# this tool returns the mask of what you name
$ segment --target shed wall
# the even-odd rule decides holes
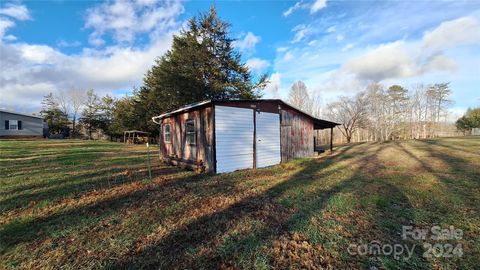
[[[253,108],[261,112],[278,113],[280,114],[281,127],[280,130],[281,158],[282,162],[295,158],[309,157],[314,156],[314,127],[313,120],[298,111],[280,106],[277,102],[257,100],[255,101],[217,102],[218,105],[245,108]]]
[[[162,119],[160,129],[160,155],[165,160],[183,164],[207,171],[213,171],[213,123],[212,110],[211,106],[192,111],[183,113]],[[186,124],[187,120],[194,120],[195,126],[196,145],[191,145],[186,142]],[[171,127],[171,143],[165,143],[163,135],[163,126],[168,123]]]
[[[309,118],[293,110],[287,109],[281,109],[281,150],[282,162],[295,158],[310,157],[314,155],[314,149],[313,132],[314,128],[313,121]]]

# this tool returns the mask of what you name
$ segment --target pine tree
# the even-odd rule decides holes
[[[56,134],[60,133],[68,126],[69,122],[67,115],[60,109],[59,105],[56,100],[52,93],[47,94],[49,95],[44,96],[42,103],[42,109],[40,113],[47,123],[50,134]]]
[[[80,118],[80,122],[84,125],[88,132],[89,138],[90,140],[92,137],[92,131],[94,131],[98,128],[101,128],[102,121],[101,120],[101,111],[102,105],[99,97],[95,94],[93,90],[89,90],[87,93],[87,98],[85,103],[85,107],[82,113],[82,117]]]
[[[139,122],[150,123],[151,116],[177,108],[183,105],[208,99],[255,99],[261,96],[260,90],[266,85],[266,75],[262,75],[255,84],[247,66],[241,62],[241,56],[233,47],[229,33],[230,23],[220,20],[214,7],[210,7],[209,12],[190,19],[187,28],[181,30],[179,34],[174,36],[172,47],[165,55],[157,59],[155,65],[145,74],[144,83],[136,95],[136,113],[141,118]],[[145,125],[144,129],[150,129],[155,127]]]

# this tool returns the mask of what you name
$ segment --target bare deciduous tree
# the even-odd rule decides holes
[[[62,90],[61,90],[57,92],[55,96],[56,101],[59,106],[60,110],[68,117],[70,112],[70,102],[68,97],[68,93]]]
[[[71,105],[72,111],[72,116],[73,134],[76,134],[76,124],[78,116],[78,114],[84,105],[86,101],[86,93],[84,90],[78,89],[70,89],[68,93],[69,99]]]
[[[341,123],[341,127],[339,127],[340,130],[345,137],[348,143],[350,143],[353,135],[358,128],[363,126],[365,122],[366,118],[367,106],[367,98],[366,93],[362,92],[353,97],[347,97],[343,96],[338,99],[340,100],[329,105],[330,109],[329,115],[331,119],[340,123]]]
[[[296,81],[292,86],[290,90],[289,95],[288,102],[292,105],[306,112],[315,116],[319,117],[321,113],[321,99],[319,95],[310,95],[304,82],[300,81]]]
[[[289,95],[288,102],[292,105],[296,107],[305,111],[306,111],[311,108],[310,107],[310,97],[309,97],[306,85],[301,81],[295,81],[290,90]]]
[[[441,129],[445,128],[445,123],[441,123],[441,119],[446,119],[448,106],[450,105],[449,97],[452,93],[448,83],[442,83],[426,86],[420,84],[413,86],[410,90],[399,85],[394,85],[385,89],[384,86],[378,83],[371,83],[361,95],[354,98],[350,98],[342,97],[337,101],[326,107],[327,110],[331,110],[329,116],[343,125],[341,131],[347,141],[353,140],[362,141],[373,141],[397,139],[422,138],[427,138],[435,136],[439,136]],[[356,118],[352,118],[359,104],[364,104],[366,111],[361,118],[360,125],[355,126]]]
[[[65,91],[65,90],[58,91],[55,95],[55,100],[58,105],[59,109],[71,120],[72,124],[72,134],[76,134],[77,130],[76,129],[76,125],[78,116],[81,109],[85,104],[86,100],[86,91],[80,89],[74,88],[69,89]]]

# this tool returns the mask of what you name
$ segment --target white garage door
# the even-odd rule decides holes
[[[261,112],[256,114],[256,150],[257,148],[256,157],[256,167],[259,168],[275,165],[281,163],[280,142],[280,118],[279,114],[271,113]]]
[[[252,109],[239,108],[220,106],[215,106],[215,134],[217,169],[217,173],[230,172],[240,169],[253,168],[253,136],[254,126]]]

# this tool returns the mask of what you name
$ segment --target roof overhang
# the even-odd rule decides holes
[[[213,101],[211,100],[205,100],[207,101],[203,101],[199,102],[190,104],[176,110],[169,112],[156,116],[152,117],[152,121],[157,124],[161,124],[158,121],[164,118],[166,118],[174,115],[192,110],[202,106],[204,106],[209,104]]]
[[[315,130],[333,128],[339,125],[341,125],[340,124],[333,122],[325,120],[319,119],[314,119],[314,128]]]
[[[253,102],[257,101],[258,102],[275,102],[279,104],[279,105],[283,105],[300,113],[312,119],[314,123],[314,129],[322,129],[333,128],[341,124],[317,118],[287,103],[280,99],[268,99],[246,100],[241,100],[208,100],[190,104],[176,110],[152,117],[152,121],[157,124],[160,124],[159,120],[181,113],[186,112],[218,102],[246,102],[248,101]]]

